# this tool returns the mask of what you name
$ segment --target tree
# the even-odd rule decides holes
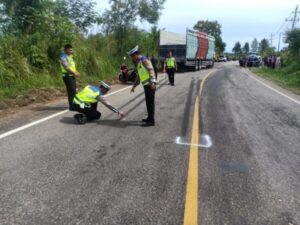
[[[247,54],[248,54],[250,50],[249,44],[250,43],[246,42],[243,48],[244,53]]]
[[[240,42],[236,42],[234,48],[232,50],[235,54],[236,55],[240,55],[242,52],[241,46]]]
[[[90,0],[57,0],[57,4],[61,6],[57,8],[61,10],[57,12],[62,16],[64,16],[68,18],[75,24],[77,33],[78,32],[86,32],[88,27],[95,23],[99,17],[99,16],[95,10],[95,6],[96,4],[94,1]]]
[[[9,32],[27,34],[31,34],[38,30],[43,25],[47,24],[48,17],[53,16],[51,9],[55,3],[53,1],[49,0],[3,0],[1,1],[3,10],[6,14],[7,18],[10,22],[7,26],[7,31]]]
[[[251,48],[251,52],[256,53],[258,52],[259,44],[256,38],[254,38],[253,42],[252,40]]]
[[[198,21],[196,25],[194,25],[193,29],[200,31],[200,32],[204,32],[216,38],[216,39],[220,37],[221,37],[221,25],[217,22],[219,21],[211,21],[205,20],[207,21],[201,20],[199,21]]]
[[[156,25],[160,17],[161,13],[163,9],[163,6],[166,1],[167,0],[140,0],[139,2],[138,15],[140,16],[141,20],[144,20],[150,23],[151,24]]]
[[[220,54],[224,52],[226,47],[226,43],[224,42],[223,41],[221,37],[218,37],[218,39],[217,37],[215,41],[216,51],[219,55]]]
[[[285,42],[289,44],[288,49],[291,55],[295,58],[300,56],[300,29],[292,29],[286,33],[286,38]]]
[[[261,55],[265,55],[270,48],[270,45],[268,40],[264,38],[265,39],[262,39],[259,45],[259,51]]]
[[[200,20],[195,24],[193,28],[198,31],[206,33],[214,37],[215,38],[216,52],[219,54],[223,53],[225,51],[226,43],[223,42],[221,35],[222,34],[221,29],[221,25],[216,21]]]
[[[134,24],[139,16],[141,21],[146,21],[150,23],[155,25],[158,21],[160,16],[163,9],[163,5],[166,0],[121,0],[110,0],[110,10],[106,10],[99,21],[99,22],[103,27],[103,31],[107,34],[114,34],[116,39],[118,43],[118,54],[122,54],[124,46],[124,40],[130,29],[134,29]]]

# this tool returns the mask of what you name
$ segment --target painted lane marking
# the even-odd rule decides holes
[[[69,110],[65,110],[60,112],[59,112],[44,118],[28,124],[12,130],[7,132],[0,135],[0,139],[2,139],[18,132],[22,131],[26,129],[44,122],[61,115],[66,113],[70,111]],[[123,88],[119,90],[106,95],[106,97],[108,97],[123,91],[128,89],[132,87],[130,86]]]
[[[270,89],[280,95],[287,98],[295,103],[300,105],[300,101],[297,100],[283,93],[268,85],[264,82],[256,78],[252,75],[250,75],[250,77],[266,87]]]
[[[123,91],[128,89],[131,88],[132,88],[132,86],[128,86],[128,87],[123,88],[117,91],[110,93],[104,96],[107,97],[108,97]]]
[[[195,143],[192,145],[190,145],[190,149],[189,162],[187,182],[186,195],[185,203],[184,220],[184,225],[198,225],[198,146],[199,124],[199,103],[198,101],[199,99],[197,95],[195,104],[194,113],[192,133],[191,143]]]
[[[197,146],[203,148],[208,148],[212,147],[212,143],[211,139],[209,135],[201,135],[200,138],[200,143],[198,144],[182,142],[181,139],[181,137],[176,137],[176,144],[180,145],[191,146]]]
[[[199,100],[202,94],[203,88],[205,82],[211,74],[216,71],[211,71],[213,72],[208,73],[205,77],[201,83],[200,87],[199,96],[198,93],[195,101],[194,112],[192,132],[192,136],[191,141],[192,145],[190,145],[190,151],[188,169],[187,185],[186,192],[185,202],[184,221],[184,225],[198,225],[198,182],[199,184],[198,171],[199,165],[198,165],[199,133],[200,128],[199,119],[199,112],[200,104]]]

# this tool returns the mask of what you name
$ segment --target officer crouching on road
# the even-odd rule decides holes
[[[97,105],[98,101],[105,105],[108,108],[119,115],[121,119],[124,115],[125,114],[121,112],[111,105],[103,96],[111,89],[110,86],[103,82],[102,81],[100,86],[87,86],[82,90],[78,93],[76,95],[74,98],[71,109],[72,111],[76,111],[80,113],[73,116],[79,124],[84,124],[88,121],[99,120],[101,116],[101,114],[97,109]]]
[[[135,92],[134,91],[136,87],[141,82],[144,87],[145,97],[148,115],[149,116],[141,121],[146,123],[142,125],[144,127],[155,126],[155,100],[156,82],[154,70],[152,65],[150,61],[145,57],[140,55],[138,46],[135,47],[135,48],[128,52],[134,62],[137,63],[137,67],[138,75],[136,80],[132,88],[131,92]]]

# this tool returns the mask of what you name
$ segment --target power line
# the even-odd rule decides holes
[[[288,18],[287,17],[286,22],[292,22],[292,29],[294,29],[297,21],[299,21],[299,19],[298,15],[300,12],[298,10],[299,5],[297,5],[295,9],[292,13],[294,14],[292,18]]]
[[[276,32],[274,35],[275,36],[279,33],[286,24],[287,21],[285,20],[278,30]]]

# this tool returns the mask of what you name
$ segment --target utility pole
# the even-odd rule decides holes
[[[280,51],[281,38],[281,35],[282,33],[280,31],[279,36],[278,49],[278,55]]]
[[[292,22],[292,29],[294,29],[297,21],[299,21],[298,14],[299,14],[298,9],[299,5],[297,5],[295,9],[295,11],[293,11],[294,15],[293,18],[287,18],[286,21],[288,22]]]
[[[272,49],[273,37],[273,33],[271,33],[270,44],[272,46],[270,46]]]
[[[295,28],[295,24],[297,19],[298,9],[298,5],[297,5],[295,10],[294,15],[292,26],[292,30],[293,29]]]

